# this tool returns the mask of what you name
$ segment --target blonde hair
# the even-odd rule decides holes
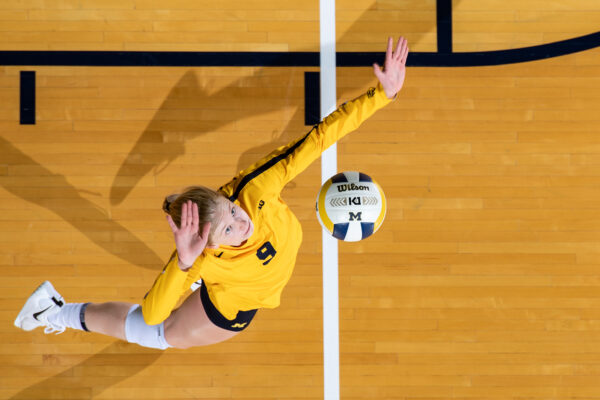
[[[219,206],[219,198],[225,198],[224,194],[202,186],[193,186],[187,188],[180,194],[172,194],[166,197],[162,207],[164,212],[170,215],[177,226],[180,227],[181,223],[181,214],[182,204],[190,200],[198,205],[199,225],[200,232],[207,222],[211,222],[211,228],[209,234],[209,244],[213,244],[212,237],[219,221],[219,217],[217,213]]]

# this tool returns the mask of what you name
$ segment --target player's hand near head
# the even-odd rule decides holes
[[[404,37],[399,37],[395,50],[393,50],[393,38],[389,36],[385,62],[383,69],[376,63],[373,64],[374,72],[382,86],[387,97],[391,99],[400,91],[404,83],[406,68],[406,62],[409,51],[407,41]]]
[[[199,231],[198,205],[190,200],[188,201],[182,204],[181,217],[181,222],[180,227],[177,227],[170,215],[167,214],[167,220],[173,233],[179,259],[180,268],[185,269],[189,268],[194,263],[196,259],[204,250],[207,245],[211,223],[204,224],[201,234]]]

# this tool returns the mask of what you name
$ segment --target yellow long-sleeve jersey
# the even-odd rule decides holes
[[[239,247],[221,246],[217,250],[206,249],[187,272],[180,270],[175,251],[142,303],[143,317],[148,324],[159,324],[168,317],[182,295],[190,288],[191,284],[201,278],[215,307],[228,319],[234,320],[238,312],[262,308],[274,308],[279,306],[281,292],[291,276],[302,237],[301,225],[280,196],[283,186],[305,169],[327,148],[348,133],[354,130],[375,112],[390,102],[380,85],[361,96],[342,105],[304,136],[287,145],[277,149],[239,174],[219,189],[227,197],[246,211],[255,226],[251,237]]]

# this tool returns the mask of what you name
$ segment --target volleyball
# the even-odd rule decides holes
[[[386,211],[386,200],[382,189],[371,177],[361,172],[349,171],[336,174],[324,182],[318,194],[316,204],[316,212],[319,222],[326,231],[337,239],[350,242],[359,241],[370,236],[378,230],[384,219]]]

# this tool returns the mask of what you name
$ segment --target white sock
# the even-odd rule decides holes
[[[63,306],[59,312],[55,314],[48,317],[49,322],[57,325],[79,330],[89,331],[85,325],[84,318],[85,307],[90,303],[68,303]]]

